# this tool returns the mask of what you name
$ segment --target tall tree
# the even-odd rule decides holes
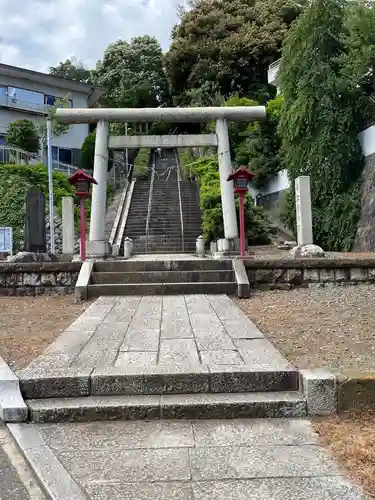
[[[174,97],[178,104],[189,104],[191,89],[199,88],[207,82],[217,86],[217,91],[227,99],[231,94],[249,95],[263,102],[272,96],[275,90],[267,84],[267,71],[269,64],[279,58],[282,42],[291,23],[300,13],[307,0],[301,0],[297,3],[293,0],[193,0],[189,3],[191,8],[180,13],[180,23],[173,28],[171,48],[166,55],[166,65]]]
[[[347,30],[344,34],[343,41],[346,50],[341,59],[344,77],[350,80],[351,84],[357,86],[359,83],[366,94],[375,94],[375,6],[373,1],[365,0],[356,0],[349,3],[346,10],[346,22]]]
[[[67,59],[65,62],[61,62],[55,67],[51,66],[49,69],[49,73],[52,75],[57,76],[81,83],[91,83],[91,73],[87,66],[78,58],[72,57],[71,59]]]
[[[23,120],[18,120],[9,124],[6,131],[5,138],[7,144],[31,153],[38,153],[39,149],[39,137],[37,129],[32,121],[25,119],[21,119]]]
[[[102,60],[98,62],[94,74],[95,82],[109,90],[103,99],[104,106],[123,107],[156,107],[168,101],[168,81],[164,70],[162,49],[156,38],[148,36],[135,37],[129,42],[121,40],[111,44],[107,47]]]
[[[298,20],[289,32],[284,45],[279,76],[280,88],[284,100],[279,127],[282,143],[282,158],[294,186],[294,179],[300,175],[310,175],[314,236],[317,243],[327,250],[350,250],[354,240],[360,208],[360,176],[364,165],[358,137],[359,126],[358,89],[342,77],[340,61],[345,50],[341,35],[346,33],[345,18],[346,0],[314,0]],[[290,227],[295,224],[294,194],[292,189],[285,215]]]

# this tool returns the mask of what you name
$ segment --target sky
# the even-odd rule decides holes
[[[177,5],[182,4],[185,0],[0,0],[1,23],[0,34],[0,62],[39,71],[48,71],[49,66],[54,66],[72,56],[78,57],[90,67],[94,67],[96,63],[102,56],[106,46],[120,38],[128,40],[133,37],[146,34],[157,37],[164,50],[168,49],[171,29],[178,19],[177,12]]]

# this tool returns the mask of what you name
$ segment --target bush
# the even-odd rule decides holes
[[[28,190],[31,186],[38,186],[46,197],[46,214],[48,210],[48,169],[43,165],[28,166],[22,165],[0,165],[0,226],[9,226],[13,228],[13,238],[15,251],[19,251],[21,237],[24,227],[26,211],[26,197]],[[53,172],[54,196],[54,203],[58,214],[61,214],[61,201],[63,196],[74,196],[74,189],[69,183],[66,176],[59,172]]]
[[[6,131],[5,139],[8,145],[20,149],[24,150],[31,153],[39,153],[40,144],[38,132],[33,122],[29,120],[23,119],[9,124]]]
[[[20,242],[24,227],[26,211],[26,197],[28,190],[31,186],[38,186],[45,196],[46,204],[46,215],[49,211],[48,170],[44,165],[24,166],[26,165],[0,165],[0,226],[12,227],[13,231],[14,251],[20,250]],[[69,184],[68,179],[64,173],[53,171],[54,203],[56,214],[61,216],[62,198],[68,196],[75,198],[75,218],[76,228],[78,228],[79,222],[79,200],[75,196],[75,189]],[[91,199],[87,199],[86,204],[87,221],[89,220],[91,211]],[[107,189],[108,204],[112,198],[112,189],[109,185]]]
[[[95,150],[95,146],[96,132],[94,131],[87,136],[82,145],[81,150],[81,167],[86,170],[90,171],[94,170],[93,169]]]
[[[224,230],[222,212],[220,181],[217,158],[213,157],[204,157],[193,162],[190,167],[193,175],[197,176],[200,186],[200,204],[202,215],[202,223],[203,235],[206,242],[224,237]],[[275,233],[275,229],[271,225],[266,215],[261,207],[256,207],[253,202],[250,196],[246,196],[245,201],[245,220],[246,234],[249,244],[265,244],[269,243],[270,235]],[[237,219],[239,221],[239,199],[236,197]]]
[[[150,153],[150,149],[146,148],[140,148],[134,160],[134,167],[133,176],[140,180],[148,180],[148,172]]]

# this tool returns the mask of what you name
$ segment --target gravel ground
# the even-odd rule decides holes
[[[338,460],[341,465],[345,468],[352,479],[363,486],[371,496],[375,500],[375,413],[366,413],[368,414],[358,415],[351,414],[343,416],[331,417],[331,418],[313,422],[314,429],[318,434],[322,442],[327,445],[331,452]]]
[[[91,303],[76,304],[72,303],[72,297],[0,297],[0,354],[11,367],[17,369],[23,368],[44,351],[45,347],[55,340],[68,325],[70,325]]]
[[[299,368],[318,367],[326,366],[333,370],[352,369],[362,371],[375,371],[375,285],[362,284],[364,285],[319,288],[298,288],[287,291],[258,291],[249,299],[237,300],[238,305],[246,312],[249,317],[280,351],[288,359]]]

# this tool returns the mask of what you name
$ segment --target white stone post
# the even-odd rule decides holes
[[[218,157],[220,180],[222,206],[224,229],[224,235],[226,239],[231,240],[238,237],[238,230],[235,206],[233,181],[227,181],[228,176],[232,173],[232,169],[230,151],[227,121],[226,119],[218,119],[216,122],[216,132],[218,140]]]
[[[101,120],[97,123],[95,149],[93,176],[97,182],[97,185],[93,185],[90,227],[90,233],[87,251],[88,256],[95,257],[102,257],[106,255],[108,249],[108,245],[104,235],[105,226],[106,204],[107,182],[108,158],[108,122]]]
[[[295,199],[296,209],[297,231],[297,239],[298,245],[307,245],[313,243],[312,222],[311,200],[310,185],[310,176],[301,176],[295,179]]]
[[[62,250],[63,254],[72,255],[72,257],[74,253],[75,239],[74,216],[74,201],[72,197],[62,197],[62,243],[63,247]]]

